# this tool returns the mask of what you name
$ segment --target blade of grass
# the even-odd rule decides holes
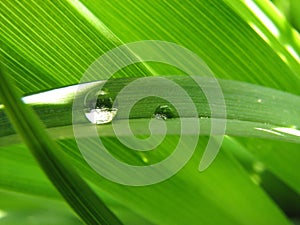
[[[293,69],[296,76],[299,76],[300,69],[299,64],[299,56],[300,48],[299,39],[300,37],[298,32],[292,28],[288,22],[278,11],[271,1],[256,1],[248,0],[244,2],[240,1],[233,1],[227,0],[226,2],[239,14],[264,41],[274,49],[275,49],[279,57],[288,64]]]
[[[228,124],[226,134],[235,136],[256,137],[283,140],[294,142],[299,142],[298,136],[288,132],[280,131],[281,128],[297,131],[297,127],[300,127],[299,115],[300,101],[299,96],[276,90],[246,83],[218,79],[219,83],[222,89],[226,103],[227,113],[227,118],[213,118],[216,119],[227,119]],[[37,94],[33,96],[28,96],[24,99],[31,103],[39,116],[48,128],[55,127],[49,130],[55,139],[60,138],[60,139],[73,137],[73,134],[68,126],[72,124],[71,117],[72,103],[77,85],[67,87]],[[202,135],[208,135],[210,131],[210,110],[205,97],[201,90],[190,81],[189,77],[181,76],[171,76],[167,78],[181,85],[183,89],[187,91],[193,100],[198,110],[201,125]],[[143,119],[151,118],[158,102],[148,98],[136,105],[131,112],[131,119],[134,126],[141,134],[147,134],[148,130],[143,128]],[[3,137],[14,133],[9,123],[8,119],[4,117],[2,108],[0,112],[3,116],[0,124],[2,128],[0,135],[1,145],[6,145],[17,141],[15,136],[5,138]],[[136,78],[120,78],[107,81],[107,87],[112,98],[117,95],[119,90]],[[106,125],[97,126],[102,135],[107,136],[113,136],[114,132]],[[92,82],[85,85],[85,90],[81,94],[83,95],[93,88],[97,87],[98,82]],[[215,88],[210,86],[210,80],[203,77],[204,86],[211,88]],[[47,101],[50,96],[53,103],[56,101],[57,105],[47,105]],[[179,121],[172,120],[167,122],[176,127]],[[117,114],[119,120],[124,119],[120,113]],[[132,93],[127,100],[135,97],[135,93]],[[182,96],[182,104],[185,104],[185,100]],[[88,120],[82,120],[83,125]],[[58,96],[57,100],[54,96]],[[180,100],[180,96],[176,97]]]
[[[38,118],[32,110],[22,102],[20,97],[11,83],[8,76],[1,69],[0,80],[0,96],[4,104],[9,117],[14,126],[25,142],[49,178],[62,195],[74,210],[82,219],[86,224],[99,224],[116,225],[122,223],[115,216],[106,206],[103,202],[93,191],[79,175],[75,172],[63,153],[60,149],[48,136]]]
[[[273,224],[289,224],[283,216],[258,186],[254,185],[249,178],[248,174],[242,171],[238,163],[222,151],[216,161],[209,170],[204,173],[198,173],[197,168],[202,152],[198,151],[189,164],[179,173],[170,179],[162,183],[156,185],[145,187],[127,187],[112,183],[101,177],[86,164],[77,148],[74,140],[66,140],[60,143],[68,155],[72,165],[76,166],[82,175],[100,188],[101,188],[101,197],[105,193],[109,196],[122,204],[126,203],[126,207],[137,214],[146,218],[154,224],[173,224],[179,225],[187,223],[198,225],[200,221],[205,224],[246,224],[251,223],[264,225],[269,222]],[[10,160],[12,153],[15,158],[10,165],[15,165],[15,168],[23,168],[17,163],[21,158],[25,164],[31,164],[31,157],[27,150],[23,147],[22,151],[5,152],[6,157],[2,160],[6,163],[6,158]],[[128,163],[136,162],[137,158],[123,153],[126,153],[122,147],[116,143],[116,139],[107,138],[107,144],[116,150],[113,152],[126,159]],[[17,188],[16,191],[22,192],[24,182],[35,175],[30,173],[28,177],[22,174],[17,174],[19,181],[16,181]],[[160,158],[168,148],[161,148],[157,151],[161,153],[155,158]],[[170,149],[174,144],[174,138],[169,138],[167,145]],[[29,183],[32,188],[31,194],[35,194],[35,183]],[[203,148],[204,143],[199,146],[199,150]],[[143,163],[141,156],[137,159]],[[224,193],[232,193],[229,195],[224,195]],[[153,162],[150,157],[149,163]],[[29,189],[26,193],[30,193]]]
[[[217,77],[224,79],[238,80],[245,82],[257,84],[297,94],[299,93],[299,73],[300,69],[299,64],[283,46],[279,43],[275,37],[269,37],[270,44],[265,42],[253,29],[251,25],[254,15],[250,12],[246,5],[246,1],[237,1],[233,0],[223,1],[216,0],[206,1],[181,2],[157,1],[151,2],[135,0],[125,3],[117,0],[113,0],[104,3],[82,0],[86,7],[117,35],[124,43],[129,42],[149,39],[170,41],[186,47],[194,52],[204,60]],[[299,36],[294,40],[295,43],[299,43]],[[135,31],[128,35],[128,30]],[[258,24],[254,21],[255,25],[262,29]],[[286,32],[290,32],[288,26]]]
[[[19,225],[21,220],[22,225],[44,224],[59,225],[67,224],[78,225],[83,225],[82,221],[74,215],[74,214],[65,202],[60,201],[56,201],[51,199],[42,198],[37,196],[31,196],[18,193],[0,190],[0,199],[1,197],[0,206],[0,225]]]
[[[298,116],[299,112],[299,97],[291,94],[250,84],[232,81],[219,80],[227,105],[227,127],[226,134],[232,136],[254,137],[289,142],[299,143],[300,140],[296,133],[300,123]],[[73,138],[73,134],[70,115],[71,111],[71,103],[74,96],[74,92],[66,92],[67,88],[63,88],[43,93],[35,96],[36,103],[32,102],[33,106],[40,117],[48,127],[48,131],[52,138],[61,140]],[[179,83],[195,98],[195,102],[199,112],[201,128],[201,135],[210,135],[210,125],[209,110],[206,105],[205,98],[201,92],[188,82],[188,78],[181,76],[174,76],[169,78]],[[285,154],[286,159],[284,163],[280,162],[280,157],[275,157],[275,154],[269,155],[268,159],[278,159],[271,163],[279,176],[298,192],[300,187],[299,179],[293,179],[295,176],[293,170],[289,170],[288,162],[294,162],[298,155],[295,144],[291,151],[295,148],[294,154]],[[148,130],[144,127],[148,122],[147,118],[151,118],[154,107],[152,107],[154,103],[150,101],[144,101],[137,106],[133,112],[131,121],[130,121],[136,132],[142,135],[149,135]],[[1,145],[5,146],[22,141],[17,135],[7,135],[13,133],[8,120],[3,117],[0,124],[3,128],[0,135]],[[111,94],[115,96],[120,88],[134,79],[129,78],[123,78],[110,81]],[[98,132],[101,136],[114,137],[114,132],[110,125],[102,125],[97,128]],[[173,135],[178,134],[178,129],[172,129],[179,126],[180,120],[175,119],[166,121]],[[48,99],[47,95],[52,97],[51,101],[55,102],[55,92],[60,93],[58,99],[56,99],[58,105],[33,105],[39,104]],[[87,89],[96,87],[97,81],[86,85]],[[259,154],[265,154],[263,150],[255,152],[257,157]],[[276,165],[282,165],[280,169],[276,169]],[[66,96],[61,95],[61,92],[65,92]],[[119,123],[127,122],[120,120]],[[71,90],[76,90],[70,86]],[[30,95],[26,99],[30,100]],[[274,148],[279,145],[275,144]]]
[[[274,37],[269,37],[270,44],[266,43],[253,29],[250,24],[253,20],[253,16],[243,1],[196,1],[183,3],[179,2],[160,2],[134,1],[126,3],[114,0],[107,2],[82,1],[84,10],[89,12],[81,15],[82,6],[73,3],[80,1],[56,2],[39,1],[32,4],[25,1],[20,2],[2,1],[0,9],[3,16],[1,22],[2,36],[1,51],[15,61],[6,65],[13,73],[19,89],[26,93],[67,85],[78,82],[84,71],[95,59],[108,50],[124,42],[128,42],[149,39],[170,41],[186,47],[193,51],[205,60],[217,77],[229,79],[234,79],[258,84],[294,93],[299,93],[299,64]],[[88,15],[91,15],[106,26],[96,26]],[[134,69],[127,73],[122,73],[123,77],[133,76]],[[262,27],[254,20],[254,24],[264,31]],[[54,46],[54,50],[49,52],[49,46]],[[299,35],[294,43],[299,42]],[[112,32],[115,38],[111,38]],[[290,32],[288,27],[286,32]]]
[[[90,169],[83,160],[78,150],[76,150],[76,144],[72,141],[64,140],[62,144],[68,155],[72,160],[73,164],[83,173],[81,174],[97,184],[101,187],[101,184],[105,186],[104,191],[109,193],[122,202],[128,202],[130,208],[147,218],[150,218],[154,214],[152,222],[157,223],[162,221],[160,214],[160,210],[153,210],[153,205],[158,206],[157,204],[164,204],[164,212],[171,217],[162,219],[164,223],[180,224],[180,217],[175,219],[171,216],[173,207],[171,208],[170,202],[165,201],[165,195],[170,196],[177,195],[184,192],[184,195],[180,195],[180,200],[177,201],[187,202],[184,205],[187,211],[191,207],[199,208],[203,210],[204,205],[198,206],[198,202],[192,203],[189,202],[189,198],[195,199],[197,197],[192,194],[193,190],[201,190],[205,191],[198,198],[205,202],[207,213],[217,210],[220,216],[219,218],[215,218],[215,221],[209,222],[203,217],[201,217],[201,221],[205,221],[208,223],[216,223],[223,216],[229,224],[236,223],[244,219],[232,214],[236,205],[231,205],[232,209],[224,209],[223,207],[215,203],[219,201],[228,201],[230,200],[218,193],[219,185],[215,186],[215,183],[211,180],[217,180],[229,189],[245,185],[251,185],[247,181],[247,177],[242,178],[243,172],[236,174],[239,178],[238,180],[231,180],[228,183],[223,181],[224,177],[222,176],[218,177],[220,172],[225,173],[223,168],[227,168],[226,176],[229,178],[229,174],[239,167],[236,165],[232,165],[231,159],[221,155],[221,163],[217,165],[217,169],[210,168],[214,171],[206,175],[202,173],[199,175],[195,168],[190,166],[190,170],[185,170],[184,175],[179,175],[164,184],[160,184],[155,186],[136,189],[136,188],[121,187],[98,177],[100,176]],[[244,109],[244,105],[242,103],[256,102],[255,104],[276,104],[280,105],[281,101],[278,99],[285,99],[285,95],[289,96],[288,100],[285,104],[290,106],[289,114],[294,115],[293,106],[297,108],[297,104],[290,104],[289,101],[297,103],[298,97],[290,94],[247,84],[240,83],[238,86],[236,82],[229,81],[229,83],[225,82],[222,87],[225,92],[230,105],[236,109],[239,108],[236,104],[236,98],[231,96],[235,93],[240,99],[240,109],[244,112],[239,116],[249,118],[249,109]],[[250,126],[243,127],[239,121],[233,121],[232,129],[235,130],[236,134],[247,131],[250,127],[263,125],[263,121],[268,119],[271,121],[274,117],[283,125],[286,121],[277,119],[280,118],[280,113],[275,113],[275,111],[268,114],[270,116],[264,116],[264,113],[258,117],[256,115],[257,111],[253,110],[252,120],[261,121],[261,124],[250,121]],[[107,132],[108,137],[104,137],[107,142],[107,146],[114,149],[119,158],[136,162],[137,160],[142,161],[142,156],[137,157],[132,151],[128,154],[121,145],[119,145],[115,138],[110,137],[113,133],[108,130]],[[257,190],[252,193],[252,187],[245,188],[251,192],[251,203],[247,209],[247,213],[254,214],[256,209],[252,208],[251,204],[255,204],[252,200],[259,199],[260,204],[265,204],[270,207],[266,196],[262,198],[263,194]],[[158,149],[157,152],[161,155],[147,156],[151,165],[152,159],[157,160],[163,155],[169,152],[169,149],[173,149],[171,146],[176,142],[174,138],[169,138],[167,144],[168,147],[164,149]],[[135,110],[142,113],[143,117],[151,116],[150,106],[148,103],[149,107],[145,109],[145,104]],[[211,198],[206,195],[206,191],[211,191],[212,189],[219,198]],[[238,201],[240,205],[244,205],[249,199],[245,197],[240,197]],[[191,219],[192,216],[185,213],[181,210],[177,210],[177,214]],[[288,122],[297,123],[297,121],[293,115]],[[267,216],[261,219],[256,218],[255,221],[262,221],[266,219],[271,219]],[[184,84],[185,77],[180,77],[180,83]],[[133,120],[134,126],[139,123],[139,119]],[[193,165],[198,163],[196,155],[193,161]],[[120,85],[124,82],[112,82],[112,84]],[[259,96],[265,101],[257,102],[258,96]],[[194,220],[189,224],[197,224],[199,220]],[[203,107],[198,107],[202,113],[205,112]],[[147,196],[157,197],[150,201]],[[272,101],[266,101],[274,98],[278,100],[276,102]],[[141,133],[146,131],[141,125]],[[191,87],[185,89],[195,92]],[[238,191],[236,193],[238,197],[242,192]],[[99,126],[99,130],[102,132],[102,126]],[[191,215],[195,215],[196,211],[193,211]],[[265,112],[262,106],[261,112]],[[56,131],[63,128],[60,126]],[[139,111],[140,109],[144,109],[144,111]],[[110,124],[105,126],[109,128]],[[185,184],[183,189],[182,183]],[[118,85],[114,89],[118,89]],[[227,170],[230,166],[231,170]],[[213,175],[213,179],[209,178]],[[173,120],[176,124],[176,119]],[[205,124],[203,124],[204,128],[205,131]],[[242,99],[246,96],[246,99]],[[173,122],[171,119],[169,122]]]

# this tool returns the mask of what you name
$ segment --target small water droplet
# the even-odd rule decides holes
[[[143,162],[147,164],[148,162],[149,164],[149,159],[143,154],[141,154],[141,158]]]
[[[158,107],[157,107],[153,115],[155,119],[161,119],[165,120],[169,118],[173,118],[174,116],[174,111],[167,105],[163,105]]]
[[[112,99],[107,92],[100,90],[102,91],[92,91],[87,94],[85,100],[85,115],[86,117],[91,123],[96,124],[105,124],[111,122],[116,115],[117,113],[117,108],[113,108],[113,101]]]
[[[200,119],[209,119],[209,117],[207,116],[200,116]]]
[[[256,173],[261,173],[265,171],[265,165],[261,162],[258,161],[256,162],[252,165],[253,169]]]

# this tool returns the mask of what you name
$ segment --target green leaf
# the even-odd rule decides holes
[[[186,47],[194,52],[204,60],[218,78],[243,82],[236,86],[234,82],[223,81],[226,98],[229,108],[228,135],[238,135],[267,138],[298,142],[299,137],[291,132],[299,129],[298,108],[300,67],[296,57],[299,52],[299,36],[286,22],[276,14],[270,4],[262,1],[255,3],[279,29],[279,37],[274,36],[264,21],[250,8],[245,4],[250,1],[219,0],[186,2],[156,1],[84,1],[70,0],[65,2],[57,1],[52,2],[44,1],[29,2],[3,0],[1,4],[1,51],[6,57],[3,62],[6,68],[12,75],[22,93],[29,94],[78,83],[83,73],[94,60],[107,51],[123,43],[148,39],[170,41]],[[47,126],[52,127],[48,130],[63,148],[68,158],[78,169],[82,176],[90,180],[98,187],[97,192],[100,196],[107,196],[143,218],[156,224],[290,224],[283,213],[261,188],[253,183],[238,160],[230,155],[234,147],[241,149],[233,144],[228,148],[224,147],[213,165],[203,173],[198,173],[197,166],[207,140],[202,138],[197,152],[187,166],[175,176],[164,182],[153,186],[136,188],[117,185],[102,178],[91,169],[82,158],[68,126],[71,116],[59,118],[65,106],[49,105],[34,106]],[[1,142],[6,147],[1,147],[1,163],[5,169],[1,171],[0,182],[1,188],[45,196],[54,194],[44,178],[22,157],[21,151],[16,151],[17,136],[8,134],[14,133],[3,114],[1,114]],[[238,139],[240,145],[250,151],[253,157],[261,160],[273,173],[299,193],[299,186],[296,163],[299,156],[299,144],[287,144],[283,142],[248,139]],[[129,163],[141,165],[159,161],[167,155],[178,139],[176,133],[166,138],[164,147],[158,148],[155,154],[144,155],[134,154],[119,144],[117,140],[111,136],[110,125],[99,127],[107,136],[102,138],[116,157]],[[167,66],[154,63],[152,66],[156,72],[150,71],[148,65],[138,64],[120,71],[118,77],[125,77],[174,74],[174,69]],[[143,118],[131,120],[137,130],[145,130],[143,125],[138,125]],[[209,120],[202,119],[204,130],[209,130]],[[127,214],[122,218],[122,222],[126,216],[133,218],[139,217],[133,214]],[[15,174],[23,169],[27,168],[28,173]],[[249,84],[256,84],[277,90],[267,89]],[[51,109],[58,114],[52,118]],[[273,130],[282,127],[289,130]],[[7,170],[13,166],[17,170]],[[27,152],[25,159],[31,157]],[[36,182],[32,182],[36,173]],[[205,116],[208,111],[202,110]],[[274,94],[276,101],[272,100]],[[260,147],[256,148],[259,141]],[[284,156],[286,160],[280,160]]]
[[[79,219],[75,217],[66,204],[67,203],[47,199],[45,198],[28,196],[11,192],[1,190],[0,193],[1,200],[0,205],[1,210],[0,213],[1,218],[0,223],[2,225],[16,225],[20,223],[21,220],[23,225],[42,224],[48,224],[57,225],[70,224],[79,225],[83,223]],[[56,215],[55,217],[52,215]]]
[[[24,141],[51,181],[70,205],[87,224],[122,224],[89,187],[84,181],[72,168],[58,146],[49,138],[38,118],[31,109],[22,102],[19,95],[15,91],[7,76],[1,72],[0,77],[0,96],[4,104],[11,121],[16,129],[22,137]]]

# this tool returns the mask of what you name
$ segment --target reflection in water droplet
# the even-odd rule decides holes
[[[155,111],[153,116],[157,119],[161,119],[165,120],[169,118],[173,118],[174,116],[174,111],[167,105],[164,105],[157,107]]]
[[[111,122],[115,116],[117,112],[117,109],[115,108],[110,108],[112,109],[106,108],[95,108],[97,109],[92,109],[88,112],[85,112],[86,117],[91,123],[96,124],[103,124]]]
[[[157,119],[161,119],[166,120],[167,118],[165,115],[161,114],[156,114],[153,116]]]
[[[105,124],[111,122],[116,115],[117,113],[117,108],[113,108],[113,101],[111,97],[109,97],[108,93],[104,91],[100,90],[102,91],[94,91],[90,92],[86,95],[85,102],[85,107],[86,107],[85,111],[85,115],[86,117],[91,123],[96,124]]]

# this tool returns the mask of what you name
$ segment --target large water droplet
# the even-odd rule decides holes
[[[157,119],[161,119],[165,120],[169,118],[173,118],[174,116],[175,115],[173,110],[167,105],[162,105],[158,107],[157,107],[155,111],[153,116]]]
[[[85,115],[86,117],[91,123],[96,124],[103,124],[111,122],[115,116],[117,112],[117,109],[99,108],[95,109],[93,109],[88,112],[85,112]]]
[[[85,99],[85,115],[86,117],[91,123],[96,124],[105,124],[111,122],[116,115],[117,113],[117,108],[113,108],[113,101],[111,97],[109,96],[107,92],[101,90],[101,91],[94,92],[96,91],[90,92],[88,93]]]

